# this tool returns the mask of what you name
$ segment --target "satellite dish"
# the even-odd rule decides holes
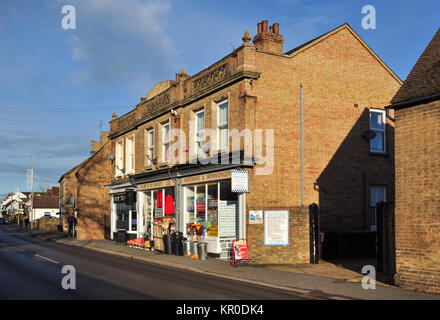
[[[114,161],[115,159],[115,155],[111,153],[106,155],[106,160]]]

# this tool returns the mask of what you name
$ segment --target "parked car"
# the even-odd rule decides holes
[[[4,218],[0,218],[0,224],[7,224],[6,219]]]

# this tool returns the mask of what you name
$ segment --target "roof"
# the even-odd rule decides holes
[[[440,94],[440,27],[418,60],[401,87],[391,101],[392,104],[401,103],[419,98],[422,98]]]
[[[59,198],[56,196],[40,196],[34,198],[33,207],[37,209],[54,209],[59,208]]]
[[[363,40],[350,26],[347,22],[338,27],[326,33],[322,34],[322,35],[303,44],[285,53],[287,55],[292,57],[309,48],[315,45],[343,29],[347,29],[370,53],[401,85],[402,80],[387,66],[384,61],[380,59],[380,58]]]
[[[86,159],[79,164],[74,167],[65,173],[59,178],[58,182],[61,183],[61,182],[65,176],[77,170],[81,165],[86,163],[89,159],[88,157],[87,159]]]

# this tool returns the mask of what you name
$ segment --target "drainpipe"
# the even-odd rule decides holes
[[[300,136],[300,140],[301,140],[300,144],[301,152],[300,150],[301,162],[301,206],[304,206],[304,102],[303,87],[301,83],[300,88],[300,98],[301,102],[300,113],[301,113],[300,118],[300,132],[301,130]]]

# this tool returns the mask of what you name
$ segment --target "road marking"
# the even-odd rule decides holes
[[[58,264],[60,263],[56,261],[45,257],[41,256],[37,254],[33,255],[35,256],[45,260],[49,261],[56,264]]]

